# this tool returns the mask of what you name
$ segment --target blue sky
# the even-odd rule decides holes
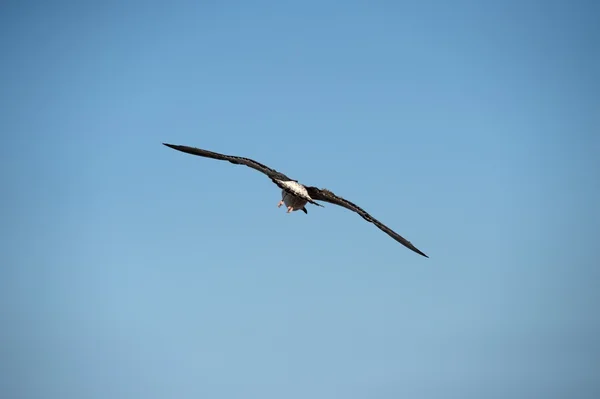
[[[597,240],[600,233],[600,146],[599,7],[591,1],[266,2],[103,4],[4,1],[0,15],[0,110],[2,199],[0,231],[0,396],[8,398],[400,398],[596,398],[600,393],[600,304]],[[281,192],[267,178],[251,169],[183,154],[160,145],[164,142],[189,145],[256,159],[304,183],[326,187],[360,205],[427,253],[429,260],[412,253],[355,214],[333,205],[289,215],[276,207]]]

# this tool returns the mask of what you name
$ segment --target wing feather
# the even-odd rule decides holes
[[[166,146],[179,151],[194,155],[220,160],[228,161],[234,164],[244,165],[256,170],[266,175],[272,179],[276,179],[286,181],[291,179],[285,175],[273,169],[254,160],[244,157],[227,155],[189,146],[177,145],[162,143]]]
[[[373,217],[364,210],[355,204],[343,198],[336,195],[332,192],[326,189],[320,189],[312,186],[310,187],[306,187],[311,199],[323,201],[338,205],[357,213],[364,219],[371,223],[372,223],[395,240],[413,251],[423,256],[428,258],[428,256],[417,248],[409,241]]]

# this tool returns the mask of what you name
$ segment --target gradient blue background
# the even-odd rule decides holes
[[[49,2],[2,2],[0,13],[1,250],[0,255],[0,398],[600,398],[600,258],[597,251],[600,234],[600,105],[599,6],[591,1],[514,1],[328,2],[232,2],[92,4]],[[255,158],[305,183],[328,188],[360,205],[431,255],[429,260],[412,253],[351,212],[332,205],[290,215],[275,207],[281,193],[267,178],[247,168],[183,154],[160,145],[165,141]]]

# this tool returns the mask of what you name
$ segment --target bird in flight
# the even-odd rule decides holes
[[[320,189],[316,187],[303,185],[281,173],[256,161],[244,157],[227,155],[189,146],[178,145],[163,143],[166,146],[179,151],[190,154],[220,160],[224,160],[234,164],[244,165],[263,173],[269,177],[278,187],[282,189],[281,193],[282,197],[277,206],[280,207],[285,204],[287,208],[287,213],[300,210],[307,214],[306,204],[310,203],[317,206],[323,207],[324,206],[314,201],[322,201],[338,205],[357,213],[368,222],[372,223],[395,240],[415,252],[425,257],[429,257],[417,248],[410,242],[376,219],[360,207],[326,189]]]

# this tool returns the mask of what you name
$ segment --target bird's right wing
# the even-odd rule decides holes
[[[220,160],[225,160],[235,164],[244,165],[263,173],[272,179],[276,179],[286,181],[291,180],[290,178],[281,173],[258,162],[251,159],[237,156],[226,155],[194,147],[162,143],[166,146],[179,151],[194,155]]]
[[[323,201],[338,205],[357,213],[364,219],[371,223],[372,223],[395,240],[413,251],[425,257],[429,257],[417,248],[409,241],[373,217],[363,209],[351,202],[343,198],[336,195],[331,191],[310,186],[312,187],[306,187],[308,193],[312,199]]]

